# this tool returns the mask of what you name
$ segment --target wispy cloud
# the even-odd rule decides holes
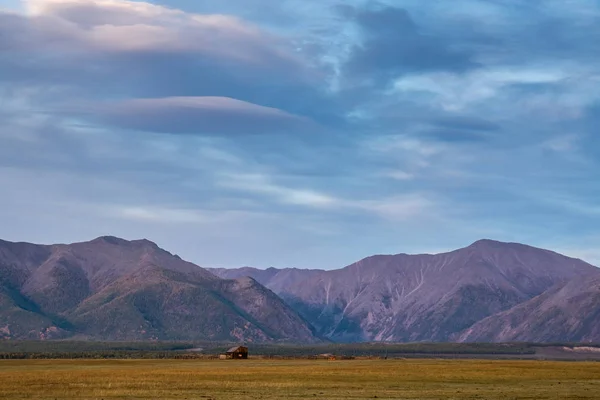
[[[434,96],[433,100],[437,102],[443,109],[453,111],[460,111],[489,100],[499,96],[501,90],[514,85],[529,85],[559,83],[568,77],[572,76],[572,72],[567,72],[566,69],[572,70],[575,66],[565,66],[565,71],[554,67],[541,66],[536,68],[526,69],[519,67],[502,67],[495,69],[478,70],[463,74],[459,74],[448,72],[435,72],[400,78],[394,82],[394,89],[400,92],[424,92]]]
[[[226,97],[190,97],[176,97],[145,99],[135,99],[82,106],[78,105],[70,106],[71,111],[79,112],[82,117],[94,120],[121,128],[149,132],[180,134],[217,135],[222,134],[235,135],[277,133],[304,133],[318,130],[317,125],[306,118],[296,116],[275,108],[262,106]]]
[[[263,174],[256,173],[252,174],[228,173],[222,175],[219,184],[223,187],[249,193],[268,195],[285,204],[297,205],[320,208],[326,208],[335,206],[338,202],[338,200],[326,194],[308,189],[297,189],[275,184],[269,177]]]
[[[182,223],[195,224],[206,222],[208,219],[207,215],[196,210],[188,209],[174,209],[159,207],[148,207],[135,206],[131,207],[117,207],[114,211],[114,216],[123,218],[127,220],[149,222],[158,222],[168,224],[178,224]]]
[[[219,184],[223,187],[247,193],[264,195],[278,203],[307,207],[331,212],[352,213],[358,212],[371,214],[388,220],[401,220],[416,219],[437,213],[437,204],[423,194],[411,193],[375,199],[363,196],[359,199],[355,196],[350,198],[344,197],[338,197],[322,192],[309,189],[300,189],[280,184],[275,184],[271,178],[263,174],[226,174],[220,178]]]

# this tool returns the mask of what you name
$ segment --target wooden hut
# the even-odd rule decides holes
[[[242,346],[235,346],[237,347],[233,347],[226,351],[225,355],[225,359],[248,359],[248,347]]]

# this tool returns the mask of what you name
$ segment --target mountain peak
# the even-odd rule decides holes
[[[93,243],[97,243],[101,242],[114,245],[123,245],[129,243],[127,240],[113,236],[107,235],[105,236],[101,236],[91,241]]]
[[[472,243],[469,247],[477,246],[490,245],[502,245],[511,244],[507,242],[503,242],[496,240],[485,238],[476,241]]]
[[[476,241],[466,248],[494,248],[499,249],[497,248],[518,247],[522,248],[525,247],[532,247],[520,243],[514,242],[507,242],[484,238]]]
[[[128,240],[114,236],[106,235],[108,236],[101,236],[91,241],[90,243],[105,243],[113,245],[121,246],[130,245],[137,245],[153,247],[158,248],[157,244],[145,238],[141,239],[132,240]]]

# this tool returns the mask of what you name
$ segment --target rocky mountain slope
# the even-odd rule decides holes
[[[314,326],[321,335],[340,341],[443,341],[468,339],[460,334],[481,320],[524,303],[565,281],[597,272],[596,268],[580,260],[569,258],[553,252],[519,244],[482,240],[462,249],[438,255],[382,255],[370,257],[342,269],[329,271],[294,271],[294,278],[283,282],[272,279],[277,276],[290,274],[290,270],[270,270],[266,273],[245,269],[212,272],[222,276],[234,277],[249,274],[276,292]],[[531,332],[530,338],[537,340],[536,332]]]
[[[571,280],[565,284],[559,284],[540,295],[509,310],[493,315],[478,322],[459,335],[456,339],[465,342],[511,342],[515,341],[526,342],[559,342],[563,341],[600,343],[600,271],[590,276],[582,276]]]
[[[112,237],[102,237],[90,242],[47,246],[0,241],[0,338],[36,339],[71,338],[113,340],[190,340],[199,339],[222,340],[311,342],[318,340],[313,334],[309,325],[272,292],[249,277],[232,280],[221,279],[196,265],[184,261],[146,240],[128,241]]]

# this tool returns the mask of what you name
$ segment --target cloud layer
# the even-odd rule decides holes
[[[93,119],[98,119],[102,123],[124,129],[172,134],[233,135],[276,133],[283,134],[288,134],[292,133],[303,134],[315,129],[316,125],[308,120],[274,108],[266,107],[234,99],[223,97],[188,97],[151,98],[147,99],[131,99],[103,104],[97,104],[82,108],[81,115]]]
[[[0,197],[1,238],[47,242],[83,240],[103,234],[150,238],[201,265],[339,267],[373,253],[440,251],[461,246],[483,237],[522,242],[559,249],[576,256],[597,258],[600,141],[596,130],[600,122],[600,5],[590,0],[531,2],[524,1],[459,0],[450,7],[442,0],[320,2],[248,0],[207,1],[30,0],[0,12],[0,181],[5,194]]]

